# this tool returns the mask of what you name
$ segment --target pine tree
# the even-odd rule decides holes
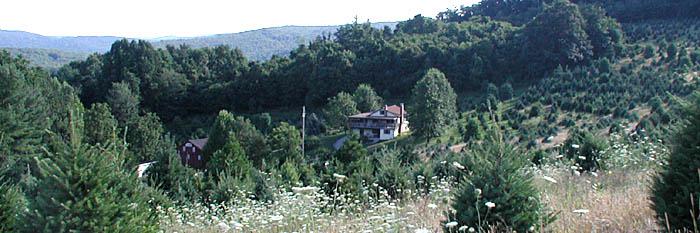
[[[111,110],[107,104],[101,103],[97,103],[92,105],[90,109],[86,112],[85,117],[85,139],[87,143],[91,144],[95,144],[99,143],[103,144],[116,137],[118,137],[117,132],[117,122],[115,118],[111,115]]]
[[[360,142],[359,136],[353,133],[350,137],[335,154],[335,158],[342,164],[349,164],[355,161],[364,159],[367,155],[368,152]]]
[[[277,166],[282,164],[289,160],[301,161],[304,158],[301,158],[301,133],[293,126],[283,121],[279,126],[274,128],[269,136],[269,143],[272,151],[270,161],[266,162],[271,162]]]
[[[139,112],[140,97],[130,88],[128,83],[123,82],[112,84],[112,88],[108,90],[107,97],[107,102],[110,106],[113,114],[120,126],[124,126],[133,119],[138,116]]]
[[[86,232],[156,232],[158,228],[158,219],[157,214],[149,202],[151,198],[147,189],[136,177],[134,173],[128,172],[123,163],[125,147],[114,143],[98,147],[77,143],[69,145],[56,147],[53,151],[48,151],[45,159],[35,159],[40,172],[37,178],[37,195],[29,198],[29,211],[24,217],[23,226],[29,232],[65,232],[69,231]]]
[[[426,73],[421,80],[416,83],[413,89],[412,104],[410,110],[409,120],[411,124],[412,131],[417,135],[430,139],[444,135],[454,123],[456,119],[456,95],[449,82],[443,73],[437,69],[431,68]]]
[[[663,226],[669,225],[673,231],[682,230],[699,230],[696,226],[698,214],[700,211],[700,206],[698,202],[700,195],[700,98],[700,93],[695,92],[691,103],[687,105],[687,117],[684,126],[677,134],[673,143],[672,150],[667,162],[663,165],[658,175],[654,178],[651,193],[652,206],[655,210],[660,223]]]
[[[456,212],[447,216],[448,222],[455,221],[460,226],[470,226],[485,232],[490,226],[504,227],[519,232],[528,232],[546,225],[552,221],[552,215],[547,213],[539,199],[539,194],[532,183],[532,174],[524,169],[529,162],[523,153],[510,144],[505,143],[499,134],[491,131],[483,143],[475,144],[466,152],[462,165],[469,169],[470,175],[464,177],[455,193],[452,207]]]
[[[20,217],[24,210],[26,204],[24,199],[24,195],[18,187],[6,184],[0,184],[0,232],[15,232],[19,227],[19,223]]]
[[[209,158],[207,158],[207,168],[211,174],[225,173],[239,179],[247,178],[250,174],[250,172],[253,167],[245,152],[234,134],[228,136],[228,141],[222,148],[218,150]]]
[[[483,139],[484,134],[483,129],[479,120],[473,117],[469,117],[466,124],[465,125],[462,133],[464,142],[469,142],[473,140],[479,140]]]

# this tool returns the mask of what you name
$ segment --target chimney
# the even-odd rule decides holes
[[[399,123],[399,127],[398,132],[400,136],[402,132],[402,128],[404,119],[404,105],[402,102],[400,105]]]
[[[384,115],[387,116],[388,114],[388,105],[385,105],[384,108]]]

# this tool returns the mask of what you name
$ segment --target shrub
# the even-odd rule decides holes
[[[0,184],[0,232],[13,232],[17,230],[20,215],[24,209],[24,197],[18,187],[13,186],[4,184]]]
[[[578,171],[594,171],[600,168],[601,153],[606,147],[605,142],[598,139],[592,134],[583,130],[574,130],[567,140],[565,141],[562,149],[565,156],[573,161]]]
[[[678,133],[675,138],[670,156],[660,172],[653,180],[652,193],[651,199],[659,221],[665,226],[667,223],[673,230],[688,229],[695,229],[696,218],[700,212],[698,201],[700,194],[700,159],[700,151],[700,94],[696,93],[694,97],[693,103],[688,106],[688,116],[684,126]]]
[[[42,231],[63,232],[71,231],[82,232],[158,232],[158,215],[150,203],[151,198],[145,185],[140,182],[133,172],[126,172],[123,166],[124,148],[113,144],[102,147],[95,147],[83,145],[62,146],[53,152],[49,152],[45,159],[35,159],[40,173],[37,177],[37,190],[41,190],[36,196],[29,198],[29,211],[25,217],[23,226],[30,232]]]
[[[448,214],[447,221],[455,222],[460,226],[474,227],[480,230],[486,230],[490,226],[498,225],[507,227],[518,232],[527,232],[545,226],[553,220],[553,216],[545,211],[539,199],[539,195],[532,183],[532,174],[523,169],[529,162],[522,152],[502,140],[500,135],[491,133],[483,144],[473,144],[469,151],[465,154],[463,166],[468,168],[472,174],[462,180],[456,192],[452,206],[455,210],[454,215]]]

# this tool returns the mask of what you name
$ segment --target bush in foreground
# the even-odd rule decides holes
[[[521,232],[533,231],[549,224],[553,220],[553,216],[543,209],[538,192],[532,184],[532,174],[523,170],[529,162],[523,154],[513,146],[506,143],[495,133],[490,133],[484,143],[478,144],[472,144],[471,149],[467,151],[463,164],[453,164],[460,169],[472,173],[463,179],[453,201],[454,214],[448,214],[448,222],[445,226],[447,231],[454,231],[459,227],[474,228],[479,231],[485,231],[492,227],[505,228]]]
[[[688,106],[687,121],[684,127],[678,133],[670,155],[668,161],[662,166],[662,170],[654,180],[651,192],[652,194],[653,207],[662,226],[670,226],[670,230],[689,229],[693,229],[697,232],[696,226],[698,215],[700,212],[698,201],[700,194],[700,94],[696,93],[693,102]]]

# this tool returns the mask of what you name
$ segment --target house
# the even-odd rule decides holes
[[[357,133],[367,140],[375,142],[392,139],[400,135],[409,131],[407,117],[407,113],[402,102],[401,106],[394,105],[390,106],[386,106],[382,109],[350,116],[348,118],[348,127],[355,133]]]
[[[208,143],[208,138],[203,138],[201,139],[192,139],[188,140],[181,145],[178,149],[179,154],[183,164],[195,168],[204,168],[205,163],[205,159],[203,153],[203,147]]]

